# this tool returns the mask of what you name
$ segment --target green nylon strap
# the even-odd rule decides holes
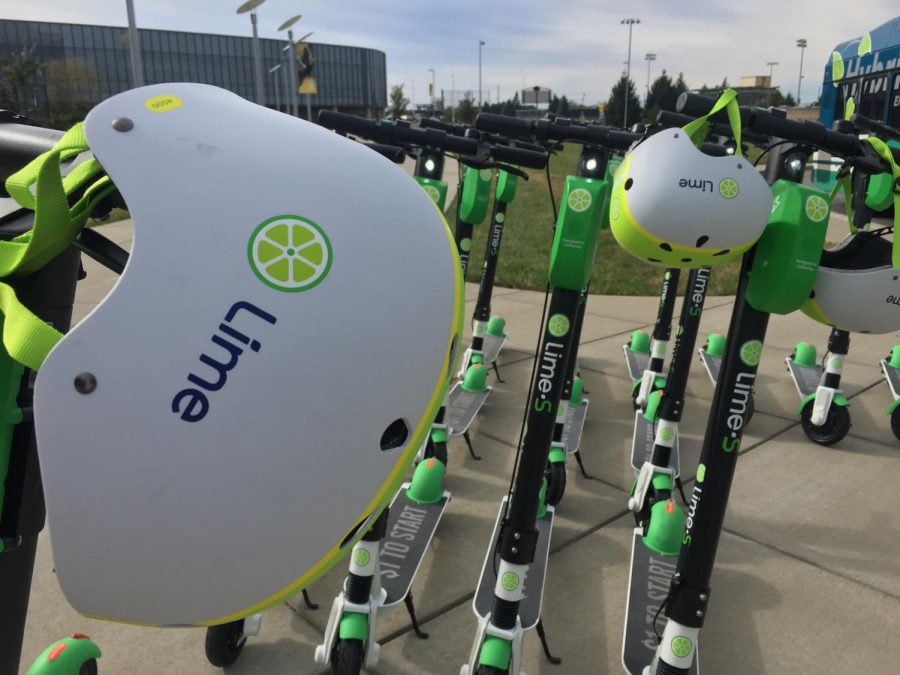
[[[894,232],[892,252],[892,267],[900,269],[900,237],[898,237],[898,231],[900,231],[900,166],[895,162],[890,147],[883,141],[874,137],[868,137],[863,140],[869,143],[878,156],[882,158],[890,167],[890,172],[894,180],[893,200],[894,204]]]
[[[713,125],[710,118],[724,108],[736,143],[735,155],[742,158],[741,139],[741,127],[740,110],[737,100],[737,94],[735,90],[729,88],[722,92],[715,104],[707,114],[701,116],[684,126],[683,129],[691,139],[693,143],[699,147],[705,139]]]
[[[60,169],[61,162],[88,150],[82,124],[78,124],[66,133],[51,150],[41,155],[7,179],[6,190],[23,207],[34,210],[34,222],[31,230],[10,240],[0,242],[0,278],[34,273],[71,245],[96,203],[115,189],[108,177],[102,176],[86,188],[80,198],[70,207],[67,196],[80,188],[102,171],[100,164],[92,157],[78,165],[63,179]],[[37,317],[18,300],[13,289],[8,284],[0,283],[0,311],[5,317],[2,330],[2,341],[11,358],[36,371],[48,353],[61,337],[60,333]]]
[[[851,175],[843,166],[838,174],[838,177],[830,195],[830,200],[833,202],[838,192],[843,191],[844,198],[850,233],[855,234],[859,231],[853,222],[855,221],[852,204],[852,194]]]

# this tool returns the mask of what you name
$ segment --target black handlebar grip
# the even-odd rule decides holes
[[[387,158],[394,163],[400,164],[404,162],[406,158],[406,153],[404,149],[400,147],[385,144],[375,143],[362,143],[367,147]]]
[[[51,149],[62,136],[63,132],[56,130],[16,123],[0,123],[0,196],[6,196],[4,185],[8,176],[19,170],[36,157]]]
[[[507,136],[526,139],[531,138],[534,132],[534,126],[533,121],[501,115],[489,113],[479,113],[474,124],[477,129],[491,133],[498,133]]]
[[[505,162],[509,164],[536,169],[544,169],[549,159],[545,153],[515,147],[498,145],[492,147],[491,154],[494,159],[501,162]]]
[[[701,144],[700,150],[704,154],[716,157],[720,157],[729,155],[728,148],[724,145],[707,142]]]
[[[449,123],[435,118],[423,118],[420,123],[421,128],[430,128],[443,131],[449,134],[463,136],[467,126]]]
[[[693,117],[698,117],[707,113],[711,110],[717,100],[706,96],[689,92],[683,92],[678,97],[675,108],[677,112]]]
[[[477,155],[479,145],[476,140],[468,138],[451,135],[447,135],[444,140],[443,149],[447,152],[451,152],[462,155]]]
[[[375,120],[360,117],[344,113],[327,110],[320,110],[318,117],[318,124],[325,127],[344,133],[348,133],[362,137],[371,138],[376,135],[376,131],[379,125]]]
[[[900,141],[900,129],[887,125],[882,122],[868,118],[855,112],[851,117],[851,121],[860,129],[874,134],[886,139]]]

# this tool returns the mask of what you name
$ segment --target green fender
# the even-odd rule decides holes
[[[340,621],[338,635],[339,639],[353,639],[363,641],[368,641],[368,618],[366,614],[355,612],[345,612]]]
[[[465,391],[472,392],[481,392],[486,390],[487,386],[486,381],[488,370],[481,362],[471,365],[465,374],[461,386]]]
[[[794,355],[794,362],[799,365],[805,367],[814,367],[816,363],[816,349],[814,345],[808,341],[796,343]]]
[[[646,420],[650,422],[655,422],[657,418],[659,406],[663,392],[663,388],[665,384],[663,378],[657,378],[654,384],[654,390],[649,394],[643,415]]]
[[[556,447],[552,447],[549,453],[548,458],[549,463],[566,463],[566,453],[564,448]]]
[[[900,345],[896,345],[892,348],[891,352],[888,365],[895,368],[900,368]]]
[[[664,377],[658,376],[654,381],[652,389],[657,390],[661,390],[665,388],[666,381]],[[632,382],[631,392],[631,396],[634,397],[637,393],[639,389],[641,384],[641,379]]]
[[[887,411],[887,415],[892,415],[895,409],[897,409],[900,404],[900,398],[894,400],[892,404],[888,407]]]
[[[422,504],[436,503],[441,500],[443,493],[442,481],[447,469],[442,462],[433,456],[419,463],[413,474],[410,486],[407,491],[407,497],[412,501]]]
[[[638,329],[632,332],[629,347],[632,351],[647,354],[649,354],[650,348],[650,335],[646,331]]]
[[[507,671],[510,665],[512,648],[510,642],[502,638],[489,635],[486,636],[481,648],[479,656],[479,665],[489,666],[503,671]]]
[[[505,327],[505,319],[498,315],[494,315],[489,319],[486,331],[488,335],[500,337],[504,335]]]
[[[573,379],[573,380],[569,402],[573,405],[580,405],[583,400],[583,379],[577,374]]]
[[[674,556],[679,554],[681,548],[685,525],[685,516],[683,510],[672,498],[655,503],[651,508],[649,521],[643,540],[644,544],[651,550],[664,556]],[[666,490],[670,492],[674,488],[671,477],[665,474],[656,474],[652,480],[653,487],[657,490]]]
[[[705,347],[708,354],[718,357],[722,357],[724,353],[725,343],[725,336],[720,333],[713,333],[708,336]]]
[[[75,635],[59,640],[45,649],[33,663],[27,671],[27,675],[78,675],[83,664],[91,660],[100,658],[101,652],[98,646],[86,635],[75,634]]]
[[[832,403],[843,408],[849,406],[849,402],[843,394],[837,393],[834,396]],[[797,410],[797,414],[801,416],[803,408],[810,402],[814,400],[816,395],[814,391],[803,398]]]

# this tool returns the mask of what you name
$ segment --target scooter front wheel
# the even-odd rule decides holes
[[[235,663],[241,652],[246,641],[244,633],[244,619],[207,628],[205,647],[206,656],[211,665],[222,668],[227,667]]]
[[[90,659],[82,664],[79,670],[78,675],[98,675],[98,664],[96,659]]]
[[[896,408],[891,414],[891,427],[892,431],[897,439],[900,440],[900,408]]]
[[[508,675],[508,671],[499,669],[495,667],[487,665],[479,665],[475,671],[475,675]]]
[[[804,431],[809,439],[818,444],[828,446],[838,443],[847,435],[851,426],[850,414],[846,406],[840,406],[833,404],[829,410],[825,422],[820,426],[812,425],[811,418],[814,402],[810,400],[803,408],[801,412],[801,420]]]
[[[336,641],[332,654],[332,675],[359,675],[363,667],[365,656],[365,647],[363,641],[355,639],[340,639]]]
[[[546,496],[546,504],[556,507],[561,501],[565,492],[567,476],[566,473],[566,464],[563,462],[551,462],[549,465],[549,472]]]

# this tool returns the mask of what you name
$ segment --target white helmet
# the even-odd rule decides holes
[[[463,300],[460,268],[452,236],[432,201],[403,171],[372,151],[317,126],[259,106],[211,85],[160,84],[128,91],[99,104],[84,124],[89,147],[123,195],[135,224],[134,246],[126,270],[109,295],[51,351],[40,371],[35,392],[36,430],[57,574],[65,595],[79,612],[101,618],[160,625],[223,623],[260,610],[307,586],[349,550],[394,493],[423,441],[444,394],[461,325]]]

